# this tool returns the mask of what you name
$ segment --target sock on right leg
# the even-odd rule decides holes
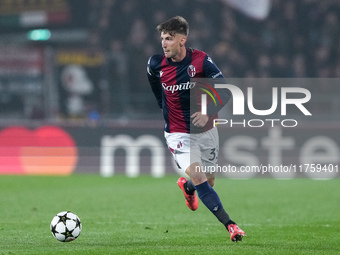
[[[209,185],[208,181],[205,182],[196,186],[197,193],[200,199],[203,203],[215,216],[227,229],[229,224],[236,224],[230,218],[228,214],[223,207],[219,197],[215,190]]]

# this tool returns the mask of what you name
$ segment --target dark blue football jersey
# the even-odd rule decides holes
[[[184,133],[203,132],[213,128],[213,119],[217,118],[217,110],[215,111],[208,112],[209,120],[206,126],[202,128],[195,128],[191,125],[191,119],[190,117],[193,112],[190,109],[190,91],[194,85],[191,81],[192,78],[224,78],[220,70],[206,53],[202,51],[189,48],[187,48],[186,58],[179,62],[173,62],[170,58],[166,58],[164,55],[154,55],[149,59],[147,67],[147,73],[150,84],[159,106],[163,110],[163,114],[165,121],[165,131],[170,133],[177,132]],[[230,97],[229,93],[227,96],[223,96],[223,105],[226,104]]]

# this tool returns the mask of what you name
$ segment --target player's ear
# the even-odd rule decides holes
[[[187,39],[186,36],[182,36],[180,40],[180,46],[184,46],[186,42]]]

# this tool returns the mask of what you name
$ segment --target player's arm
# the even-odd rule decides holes
[[[206,55],[203,64],[203,70],[206,78],[214,79],[218,80],[218,83],[227,83],[221,71],[220,70],[208,55]],[[231,97],[231,93],[229,90],[225,89],[216,89],[216,91],[221,99],[222,105],[221,104],[217,104],[217,106],[212,102],[208,104],[207,109],[207,113],[209,116],[213,116],[216,114],[227,104]],[[217,97],[216,100],[218,100]]]
[[[149,82],[151,86],[151,88],[155,96],[159,107],[162,109],[162,90],[160,78],[158,77],[157,76],[154,69],[155,63],[154,64],[155,60],[152,58],[154,57],[150,57],[149,61],[148,59],[147,70],[147,74]]]

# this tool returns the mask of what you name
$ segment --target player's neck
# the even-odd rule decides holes
[[[187,51],[186,50],[185,46],[183,46],[178,54],[173,58],[170,59],[174,62],[179,62],[183,60],[186,56]]]

